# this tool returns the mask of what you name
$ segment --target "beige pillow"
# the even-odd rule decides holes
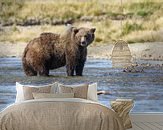
[[[33,94],[33,92],[42,93],[50,93],[51,87],[52,86],[47,86],[45,87],[38,87],[40,88],[34,87],[23,87],[24,99],[27,100],[34,99],[32,92]]]
[[[55,94],[45,93],[33,93],[34,100],[35,99],[48,98],[74,98],[74,93],[59,93],[61,94],[57,93]]]
[[[74,98],[80,98],[87,99],[88,88],[88,84],[84,84],[74,85],[68,85],[58,84],[58,87],[59,93],[74,93]]]
[[[34,99],[33,95],[32,94],[33,92],[44,93],[49,93],[53,92],[53,93],[57,91],[57,85],[58,87],[57,83],[55,83],[47,85],[41,86],[37,86],[23,85],[17,82],[16,83],[16,91],[17,89],[16,101],[14,102],[20,102],[25,100]]]

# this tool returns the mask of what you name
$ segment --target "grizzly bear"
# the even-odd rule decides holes
[[[87,46],[91,44],[94,40],[95,36],[94,34],[96,29],[94,28],[85,28],[83,27],[79,28],[73,27],[69,27],[69,28],[64,34],[44,33],[40,34],[40,36],[36,38],[29,42],[24,51],[22,59],[23,67],[24,71],[27,76],[34,76],[38,75],[43,76],[48,76],[49,74],[49,70],[56,69],[60,67],[66,66],[67,74],[69,76],[73,76],[75,71],[77,76],[82,76],[84,65],[86,61],[87,53]]]

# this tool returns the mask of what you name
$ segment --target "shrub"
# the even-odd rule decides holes
[[[144,1],[137,3],[131,3],[128,8],[129,10],[130,11],[131,11],[137,15],[139,16],[146,17],[151,15],[155,12],[162,8],[162,6],[163,2],[159,3],[160,2],[153,2],[148,0],[144,0]]]
[[[136,15],[143,17],[146,17],[153,14],[152,13],[151,11],[147,11],[141,10],[137,12]]]
[[[143,30],[143,29],[142,25],[135,23],[132,24],[128,22],[127,21],[123,27],[122,26],[122,31],[121,35],[123,36],[128,34],[132,32],[133,31]]]

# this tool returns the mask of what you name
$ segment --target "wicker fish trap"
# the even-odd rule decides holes
[[[122,68],[128,66],[129,66],[133,63],[131,62],[132,58],[131,53],[129,48],[128,43],[122,40],[118,40],[115,44],[113,48],[111,58],[112,62],[112,66],[115,67],[121,68],[122,66]]]

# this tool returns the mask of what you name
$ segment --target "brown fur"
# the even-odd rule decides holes
[[[49,70],[58,68],[66,65],[67,73],[68,76],[72,76],[74,75],[74,71],[76,71],[76,75],[80,75],[81,76],[83,71],[85,60],[86,62],[87,50],[87,46],[91,43],[93,42],[95,29],[81,28],[78,29],[74,27],[72,27],[68,29],[64,35],[62,35],[51,33],[43,33],[37,38],[36,38],[29,42],[24,51],[22,59],[24,71],[27,76],[34,76],[38,74],[40,75],[47,76],[49,75]]]

